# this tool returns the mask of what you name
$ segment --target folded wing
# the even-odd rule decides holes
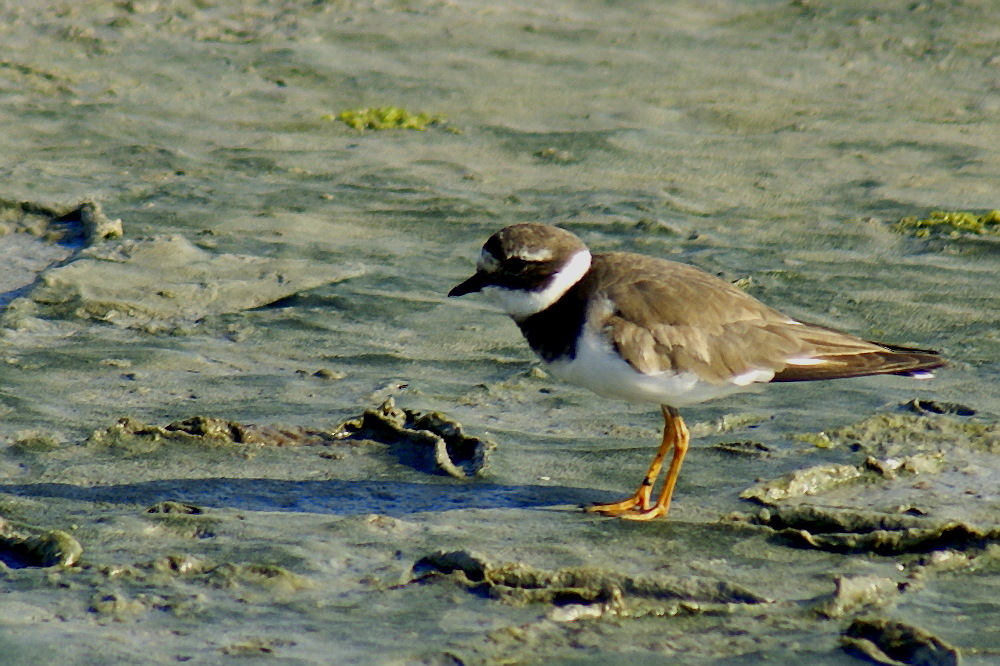
[[[705,380],[722,385],[743,377],[751,381],[808,381],[885,374],[918,376],[945,363],[935,351],[874,343],[827,327],[797,321],[765,305],[729,283],[693,267],[639,255],[627,255],[632,271],[621,271],[620,254],[614,280],[605,272],[603,299],[595,298],[593,307],[606,310],[596,313],[609,343],[638,371],[647,374],[695,372]],[[592,271],[603,271],[603,255],[596,255]]]

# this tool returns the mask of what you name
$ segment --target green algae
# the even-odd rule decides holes
[[[442,115],[423,112],[415,114],[403,108],[392,106],[347,109],[337,114],[335,118],[343,122],[354,129],[361,130],[368,129],[372,130],[405,129],[424,131],[431,126],[443,124],[446,120]],[[323,118],[333,119],[333,115],[328,115]]]
[[[932,211],[925,219],[914,216],[905,217],[892,225],[893,230],[903,233],[909,233],[918,238],[939,237],[956,238],[966,235],[982,236],[987,235],[1000,235],[1000,210],[993,210],[981,215],[968,212],[962,212]]]

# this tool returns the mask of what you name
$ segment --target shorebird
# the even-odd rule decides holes
[[[480,252],[475,274],[449,291],[449,297],[481,292],[490,295],[515,322],[547,371],[557,378],[609,398],[660,404],[664,422],[662,442],[636,493],[618,503],[592,505],[586,510],[640,521],[666,515],[689,443],[689,432],[677,408],[724,396],[763,383],[822,380],[885,374],[925,378],[944,363],[938,352],[867,341],[834,329],[797,320],[767,306],[735,286],[696,267],[639,254],[617,252],[592,254],[578,236],[553,226],[529,223],[506,227],[489,238]],[[661,490],[654,502],[651,493],[669,452],[673,452]]]

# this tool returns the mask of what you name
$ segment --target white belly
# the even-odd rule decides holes
[[[565,382],[586,388],[604,397],[637,402],[649,402],[679,407],[702,402],[747,389],[752,383],[768,381],[775,375],[772,371],[756,370],[734,378],[729,382],[717,384],[706,382],[692,372],[646,374],[640,373],[614,353],[601,336],[593,331],[587,329],[578,344],[576,357],[570,361],[557,361],[543,365],[555,377]]]

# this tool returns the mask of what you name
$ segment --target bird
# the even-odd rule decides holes
[[[760,384],[834,379],[876,375],[899,375],[925,379],[946,362],[937,351],[872,342],[832,328],[801,321],[768,306],[731,283],[691,265],[640,254],[622,252],[592,253],[580,238],[565,229],[543,223],[520,223],[498,230],[483,245],[473,275],[448,291],[449,298],[482,292],[511,317],[550,375],[606,398],[659,404],[664,422],[661,444],[637,491],[622,501],[588,506],[587,511],[630,520],[648,520],[667,515],[691,436],[678,408],[725,396]],[[652,492],[668,455],[672,456],[655,502]]]

